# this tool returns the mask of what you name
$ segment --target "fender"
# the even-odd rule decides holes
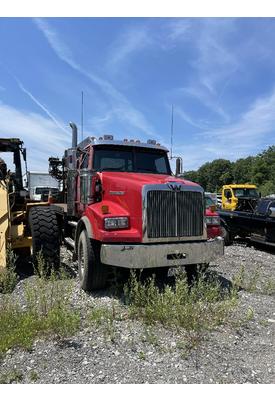
[[[77,245],[79,236],[82,230],[85,228],[87,232],[89,238],[92,239],[94,238],[94,233],[90,222],[87,216],[83,216],[78,222],[76,230],[75,239],[75,248],[78,248],[76,247]]]
[[[224,226],[227,230],[231,232],[231,228],[227,223],[225,219],[223,219],[220,215],[220,222],[221,226]]]

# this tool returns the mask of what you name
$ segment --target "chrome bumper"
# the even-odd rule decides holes
[[[208,263],[223,255],[224,253],[224,243],[221,237],[202,242],[191,242],[162,244],[136,244],[130,245],[124,244],[102,244],[101,249],[101,262],[105,264],[110,265],[127,268],[132,268],[141,269],[159,267],[173,267],[183,265]]]

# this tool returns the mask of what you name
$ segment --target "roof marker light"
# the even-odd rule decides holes
[[[113,135],[104,135],[103,138],[105,140],[113,140]]]
[[[156,145],[156,140],[148,139],[147,142],[147,144]]]

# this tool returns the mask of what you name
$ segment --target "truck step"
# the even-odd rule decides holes
[[[75,247],[75,243],[73,239],[69,237],[65,237],[64,240],[66,244],[67,244],[74,249]]]
[[[68,224],[74,227],[76,227],[77,226],[77,222],[75,221],[68,221]]]

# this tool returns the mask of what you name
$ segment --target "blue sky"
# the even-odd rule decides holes
[[[196,169],[205,162],[220,157],[233,160],[255,154],[274,144],[275,138],[275,18],[65,18],[0,18],[0,136],[19,137],[23,139],[28,150],[29,170],[47,170],[49,156],[61,156],[65,148],[70,146],[71,136],[68,121],[75,121],[80,129],[81,113],[81,91],[84,91],[84,136],[111,133],[117,138],[156,139],[170,148],[171,105],[174,104],[174,155],[182,155],[184,170]]]

